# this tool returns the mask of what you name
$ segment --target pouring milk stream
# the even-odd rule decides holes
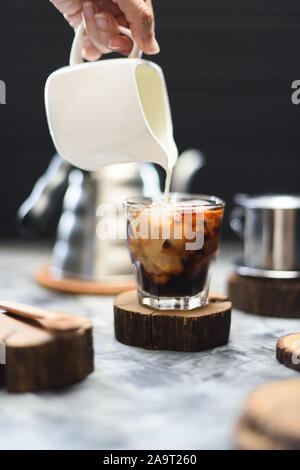
[[[57,150],[61,156],[77,167],[90,171],[97,171],[102,166],[115,163],[144,161],[156,163],[163,167],[166,172],[165,198],[168,198],[172,170],[178,157],[178,151],[173,138],[173,128],[167,91],[163,73],[160,67],[155,63],[141,59],[141,52],[132,37],[131,31],[123,27],[119,27],[121,33],[131,38],[134,45],[129,58],[111,59],[88,63],[83,63],[81,55],[83,30],[83,24],[76,31],[70,57],[70,65],[54,72],[48,78],[45,89],[45,105],[50,132]]]

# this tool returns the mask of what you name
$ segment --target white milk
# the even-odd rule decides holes
[[[166,153],[166,159],[162,158],[158,162],[164,169],[166,173],[165,188],[164,196],[166,200],[168,199],[173,169],[176,163],[178,156],[178,151],[173,137],[172,128],[167,120],[171,120],[169,106],[167,109],[165,97],[163,91],[161,79],[155,71],[146,65],[139,65],[136,70],[136,79],[140,100],[147,122],[153,133],[164,149]]]

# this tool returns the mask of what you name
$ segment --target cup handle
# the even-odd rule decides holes
[[[244,231],[245,225],[244,221],[245,215],[244,208],[240,207],[235,207],[232,211],[230,215],[230,226],[233,231],[239,238],[243,239],[244,237]]]
[[[70,56],[70,60],[69,61],[70,65],[77,65],[83,63],[83,59],[81,53],[83,45],[84,24],[81,23],[76,30],[74,39],[72,45]],[[119,26],[120,33],[130,38],[133,42],[133,47],[128,57],[129,58],[141,58],[142,52],[139,48],[136,42],[133,38],[131,30],[122,26]]]

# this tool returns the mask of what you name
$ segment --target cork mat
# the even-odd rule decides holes
[[[135,282],[133,277],[127,282],[105,282],[100,282],[86,281],[78,279],[67,278],[57,279],[52,276],[49,267],[49,263],[39,268],[35,275],[36,282],[43,287],[60,292],[73,294],[92,295],[116,295],[125,291],[135,288]]]

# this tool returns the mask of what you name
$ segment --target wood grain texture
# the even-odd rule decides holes
[[[253,314],[267,316],[285,318],[300,318],[300,280],[289,280],[263,279],[247,277],[236,274],[232,274],[229,278],[228,283],[228,294],[232,302],[234,308]]]
[[[245,422],[241,419],[236,426],[234,436],[236,447],[239,450],[284,450],[282,444],[273,440],[266,436],[260,433],[256,430],[252,428]]]
[[[276,357],[279,362],[290,368],[295,370],[300,371],[300,333],[294,333],[296,334],[291,334],[280,337],[277,342],[276,347]]]
[[[87,375],[93,371],[93,346],[92,323],[82,316],[82,328],[68,333],[54,333],[40,327],[33,321],[19,318],[12,314],[0,313],[0,322],[1,341],[6,345],[6,364],[0,368],[0,384],[11,392],[24,392],[44,390],[69,385],[84,379]]]
[[[231,318],[231,304],[226,297],[211,293],[209,305],[189,311],[178,310],[172,311],[159,311],[139,304],[136,291],[132,290],[119,295],[115,298],[114,309],[115,331],[116,339],[124,344],[142,347],[147,349],[195,352],[224,345],[228,342]]]
[[[80,316],[70,314],[65,312],[41,308],[12,301],[6,301],[0,300],[0,309],[6,312],[14,314],[19,317],[22,317],[33,320],[45,329],[57,332],[65,332],[80,329],[85,324],[85,319]]]
[[[259,387],[249,396],[245,403],[241,417],[236,429],[235,438],[236,443],[239,448],[252,449],[254,445],[262,449],[278,448],[288,450],[300,450],[300,379],[288,379],[269,383]]]

